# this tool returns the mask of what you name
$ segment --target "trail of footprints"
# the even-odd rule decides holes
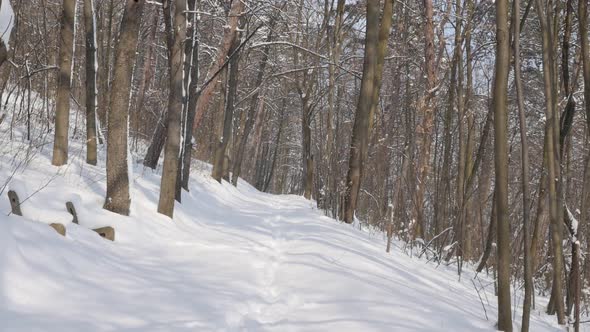
[[[249,300],[245,303],[238,304],[234,310],[226,314],[226,321],[230,331],[240,331],[252,329],[259,326],[267,324],[274,324],[286,319],[287,314],[297,308],[303,306],[301,299],[297,295],[285,293],[276,282],[278,272],[285,261],[284,251],[287,245],[287,241],[281,231],[281,216],[275,216],[265,220],[272,232],[272,237],[259,248],[261,254],[264,258],[265,263],[253,264],[258,275],[260,293],[258,298]]]

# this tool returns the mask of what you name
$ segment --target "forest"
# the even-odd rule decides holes
[[[236,186],[243,180],[264,193],[301,195],[324,214],[347,224],[380,232],[387,238],[382,251],[395,251],[394,241],[404,242],[403,252],[419,253],[431,262],[453,267],[460,277],[466,269],[493,276],[498,312],[496,329],[529,331],[531,311],[544,310],[559,325],[579,331],[590,316],[590,119],[590,61],[588,0],[19,0],[0,0],[0,126],[0,146],[21,139],[31,150],[49,150],[52,166],[66,168],[79,155],[89,166],[106,165],[106,191],[100,208],[124,216],[133,215],[133,168],[158,175],[157,212],[175,220],[175,210],[192,190],[191,170],[197,161],[211,164],[210,178]],[[27,163],[28,155],[2,148],[0,154],[12,160],[7,179],[0,178],[0,194],[5,190],[14,174]],[[514,306],[522,306],[522,321],[515,325]],[[72,147],[72,141],[83,141],[82,149]],[[546,305],[537,303],[537,297],[550,299]],[[22,137],[13,133],[24,127]]]

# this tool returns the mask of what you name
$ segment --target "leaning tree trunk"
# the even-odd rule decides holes
[[[120,28],[119,40],[116,47],[114,72],[108,112],[107,153],[107,188],[104,208],[113,212],[128,216],[130,207],[128,149],[128,129],[129,105],[133,67],[135,60],[140,22],[145,0],[127,0]]]
[[[73,58],[73,48],[76,1],[74,0],[64,0],[63,3],[60,27],[59,48],[59,63],[58,86],[56,100],[55,133],[53,152],[52,165],[59,166],[66,164],[68,160],[68,134],[69,124],[71,71]]]
[[[372,107],[375,71],[376,69],[377,46],[379,34],[379,0],[368,0],[366,5],[367,15],[365,47],[362,81],[353,128],[349,162],[346,182],[345,203],[343,220],[347,223],[352,223],[354,218],[354,214],[359,191],[362,172],[362,156],[368,147],[370,112]]]
[[[496,49],[495,72],[493,95],[494,123],[495,138],[494,142],[495,160],[495,176],[497,232],[498,274],[498,330],[512,332],[512,326],[510,288],[510,234],[508,193],[508,134],[507,101],[507,89],[510,60],[508,24],[508,0],[496,0]]]
[[[97,161],[97,126],[96,111],[97,93],[96,89],[97,83],[96,72],[97,68],[96,49],[95,22],[95,16],[93,0],[84,0],[84,10],[86,49],[86,117],[87,139],[87,155],[86,162],[92,165],[96,165]]]
[[[183,100],[183,59],[184,51],[182,46],[185,41],[186,35],[186,0],[175,0],[174,29],[174,34],[169,63],[170,69],[170,90],[168,108],[167,130],[166,145],[164,153],[164,161],[162,175],[160,195],[158,207],[158,212],[166,215],[171,218],[173,217],[178,169],[181,134],[181,119]]]
[[[212,64],[208,71],[206,78],[210,78],[221,69],[230,53],[229,51],[231,47],[234,37],[237,32],[238,22],[244,9],[246,0],[242,1],[233,1],[232,5],[228,14],[228,21],[224,28],[224,34],[220,46]],[[199,126],[210,100],[217,86],[217,80],[214,80],[204,87],[200,94],[195,107],[195,117],[192,130],[195,131],[198,126]]]

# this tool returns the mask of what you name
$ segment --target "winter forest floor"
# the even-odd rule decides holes
[[[119,216],[102,209],[105,192],[104,146],[99,167],[85,165],[83,145],[75,142],[71,144],[70,164],[60,168],[51,166],[51,144],[29,147],[18,130],[12,140],[8,140],[8,121],[0,127],[2,142],[0,157],[0,225],[0,331],[386,331],[494,331],[496,302],[490,277],[482,275],[474,279],[473,268],[467,267],[459,281],[455,266],[436,265],[401,252],[403,244],[395,241],[391,254],[385,254],[385,240],[381,233],[361,231],[324,216],[311,202],[294,195],[272,195],[259,192],[242,180],[237,189],[227,183],[219,184],[210,178],[208,165],[197,163],[191,179],[191,191],[183,195],[183,204],[176,204],[174,221],[156,213],[160,176],[134,162],[132,177],[132,212],[130,217]],[[531,331],[556,331],[555,318],[541,314],[546,299],[536,297],[540,304],[533,313]],[[21,198],[24,217],[11,215],[6,192],[14,189]],[[105,241],[89,229],[107,225],[116,228],[116,242]],[[75,203],[80,224],[74,225],[65,207],[67,200]],[[68,230],[65,238],[46,225],[53,222],[63,223]],[[517,303],[515,326],[520,322],[520,295],[517,291],[513,303]]]

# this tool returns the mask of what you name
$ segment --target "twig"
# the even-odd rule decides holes
[[[474,279],[471,279],[473,286],[477,293],[480,300],[480,302],[484,311],[485,316],[486,320],[490,321],[489,320],[485,306],[481,297],[480,292],[475,283],[473,280]]]

